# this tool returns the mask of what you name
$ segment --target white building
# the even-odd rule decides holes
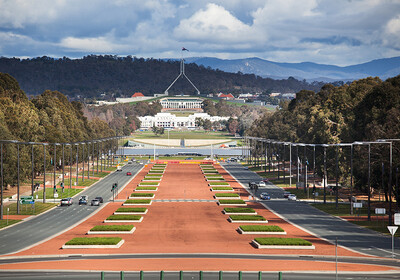
[[[158,127],[171,128],[184,128],[193,129],[196,127],[195,122],[196,118],[208,119],[212,122],[224,120],[229,120],[229,117],[211,116],[206,113],[195,113],[186,117],[181,116],[179,117],[173,114],[169,113],[159,113],[154,116],[150,116],[138,117],[141,122],[141,128],[146,129],[150,128],[154,126]]]
[[[168,97],[160,99],[160,103],[163,107],[163,111],[174,111],[187,110],[202,111],[202,107],[203,99],[199,98],[181,97]]]

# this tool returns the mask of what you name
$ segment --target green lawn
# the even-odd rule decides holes
[[[227,182],[209,182],[207,183],[211,186],[229,186],[229,183]]]
[[[233,190],[233,188],[231,187],[220,187],[216,186],[218,187],[213,187],[211,188],[215,191],[228,190]]]
[[[241,225],[240,228],[245,232],[284,232],[284,231],[281,227],[274,225]]]
[[[58,204],[50,203],[46,203],[38,202],[38,200],[36,200],[34,205],[34,209],[31,204],[21,205],[20,203],[20,211],[19,215],[36,215],[48,210],[56,206]],[[4,214],[17,215],[17,203],[13,203],[9,205],[4,207]],[[9,211],[6,211],[8,207]]]
[[[227,207],[229,208],[224,208],[224,211],[227,213],[254,213],[257,212],[253,209],[251,208],[235,207],[231,208]]]
[[[127,204],[149,204],[151,203],[151,199],[129,199],[124,202]]]
[[[61,188],[57,188],[56,190],[58,195],[58,199],[69,197],[72,197],[78,193],[79,193],[84,190],[83,189],[79,189],[66,187],[64,189],[64,193],[62,193],[62,189]],[[54,189],[50,187],[46,187],[46,199],[53,199],[54,197]],[[34,195],[35,198],[37,193],[39,199],[43,199],[43,190],[38,191],[40,192],[35,192]]]
[[[134,190],[155,190],[158,188],[156,187],[138,187]]]
[[[117,231],[115,232],[122,231],[129,231],[133,229],[135,227],[132,225],[98,225],[90,229],[90,231]]]
[[[90,178],[91,176],[95,177],[99,177],[102,178],[110,174],[109,172],[100,172],[100,169],[99,167],[99,172],[97,173],[96,174],[97,169],[94,170],[94,175],[92,170],[90,170],[89,174]],[[85,174],[85,178],[87,178],[88,172],[86,169]],[[79,172],[81,178],[82,175],[82,172]],[[76,175],[76,173],[74,174],[73,172],[73,175]]]
[[[241,204],[245,205],[246,203],[246,202],[240,199],[221,199],[217,201],[221,204]]]
[[[233,221],[266,221],[266,220],[263,216],[257,215],[230,215],[229,218]]]
[[[7,222],[7,219],[3,219],[5,220],[0,220],[0,229],[11,225],[17,223],[21,221],[22,220],[10,220],[9,218]]]
[[[298,238],[286,238],[270,237],[266,237],[264,238],[255,238],[254,240],[258,242],[261,245],[279,245],[300,246],[312,246],[312,243],[308,241]]]
[[[132,197],[152,197],[155,195],[152,193],[135,193],[137,192],[133,193],[129,196]]]
[[[194,131],[175,131],[173,130],[169,132],[169,139],[225,139],[229,140],[232,136],[228,134],[225,132],[216,132]],[[130,139],[127,140],[138,139],[149,139],[153,138],[158,139],[168,139],[168,132],[165,131],[164,135],[157,136],[150,130],[148,131],[138,132],[134,133]]]
[[[334,203],[329,203],[325,204],[321,203],[316,203],[314,204],[309,204],[312,206],[322,211],[335,216],[350,216],[350,204],[346,204],[340,203],[338,205],[338,209],[336,209],[336,204]],[[354,214],[365,215],[367,215],[367,209],[368,208],[364,207],[360,209],[354,209]],[[371,210],[371,216],[375,216],[374,212],[375,211]]]
[[[81,176],[78,177],[77,186],[90,186],[98,181],[97,179],[88,179],[86,176],[83,181]],[[65,189],[69,187],[70,185],[70,178],[64,178],[64,185]],[[72,177],[71,179],[72,187],[75,186],[76,178],[77,177]],[[61,181],[56,185],[60,186]]]
[[[126,215],[120,214],[122,215],[113,215],[109,216],[106,220],[112,221],[115,220],[128,220],[137,221],[141,219],[143,217],[139,215]]]
[[[221,197],[235,197],[239,198],[240,197],[239,194],[233,193],[216,193],[214,194],[216,198]]]
[[[64,244],[67,245],[115,245],[119,243],[122,239],[123,238],[117,237],[76,237]]]
[[[123,213],[135,212],[144,213],[147,209],[148,208],[138,207],[121,207],[123,208],[119,208],[114,212]]]

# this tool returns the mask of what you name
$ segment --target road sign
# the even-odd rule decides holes
[[[58,193],[54,193],[54,198],[58,198]]]
[[[400,213],[395,213],[394,216],[394,224],[396,225],[400,225]]]
[[[353,208],[362,208],[362,203],[353,203]]]
[[[382,215],[386,214],[386,209],[384,208],[375,208],[375,214],[382,214]]]
[[[21,196],[20,199],[23,200],[32,200],[33,198],[33,196]]]
[[[31,202],[35,203],[34,202],[33,200],[20,200],[20,202],[19,200],[20,204],[31,204]]]
[[[396,232],[398,228],[398,226],[387,226],[388,229],[392,236],[393,235],[396,233]]]

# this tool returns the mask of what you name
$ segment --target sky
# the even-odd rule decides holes
[[[36,57],[41,56],[78,58],[91,54],[107,54],[123,56],[129,55],[148,58],[178,58],[182,56],[199,57],[216,57],[224,59],[237,59],[251,57],[256,57],[278,62],[311,62],[343,66],[361,63],[376,59],[400,56],[400,0],[196,0],[83,0],[0,0],[0,57]],[[181,52],[182,47],[190,51]]]

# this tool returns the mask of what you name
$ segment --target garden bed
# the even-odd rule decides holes
[[[239,207],[235,207],[233,208],[224,208],[223,213],[229,215],[257,215],[257,213],[254,209],[250,208]]]
[[[161,178],[153,177],[155,178],[146,178],[146,177],[142,179],[142,182],[155,181],[161,181]]]
[[[231,187],[221,187],[215,186],[213,187],[209,190],[214,191],[227,191],[232,192],[235,190]]]
[[[216,182],[214,181],[219,182],[225,182],[225,179],[223,178],[206,178],[206,181],[209,181]]]
[[[286,235],[286,233],[281,227],[274,225],[242,225],[237,229],[239,233],[244,234],[273,234]]]
[[[146,187],[140,186],[142,187],[136,187],[135,191],[157,191],[158,189],[158,187],[152,187],[154,186]]]
[[[228,200],[224,199],[219,199],[217,203],[219,205],[224,205],[239,206],[243,206],[247,205],[245,201],[240,199],[232,199]]]
[[[240,195],[236,193],[215,193],[214,196],[214,198],[219,199],[233,199],[235,200],[240,199]]]
[[[117,237],[77,237],[72,239],[66,243],[62,246],[62,249],[67,249],[98,248],[117,248],[121,247],[124,242],[123,238]]]
[[[121,207],[123,208],[118,208],[114,213],[114,215],[119,215],[123,214],[127,215],[138,214],[145,214],[149,211],[148,210],[147,208],[137,207]]]
[[[164,171],[153,170],[149,170],[148,173],[149,174],[164,174]]]
[[[129,199],[138,199],[143,198],[145,199],[150,198],[154,198],[155,196],[155,194],[153,193],[135,193],[137,192],[133,193],[129,196]]]
[[[257,248],[264,249],[262,248],[269,249],[315,249],[315,246],[310,242],[303,239],[297,238],[285,238],[271,237],[268,237],[264,238],[255,238],[252,242]]]
[[[208,184],[210,187],[219,186],[229,186],[231,185],[227,182],[208,182]]]
[[[87,234],[131,234],[135,231],[135,227],[132,225],[98,225],[89,230]]]
[[[249,223],[268,223],[268,222],[263,216],[257,215],[243,215],[239,214],[241,215],[230,215],[228,220],[232,223],[240,223],[244,222]]]
[[[113,215],[109,216],[105,221],[104,219],[104,223],[124,222],[140,222],[143,220],[143,216],[137,215],[123,214],[119,214],[121,215]]]
[[[130,199],[126,200],[123,204],[123,206],[138,205],[150,205],[152,204],[152,200],[150,199]]]
[[[206,174],[219,174],[219,173],[216,169],[215,171],[211,170],[203,170],[203,173]]]
[[[139,187],[144,186],[159,186],[160,182],[142,182],[138,184]]]

